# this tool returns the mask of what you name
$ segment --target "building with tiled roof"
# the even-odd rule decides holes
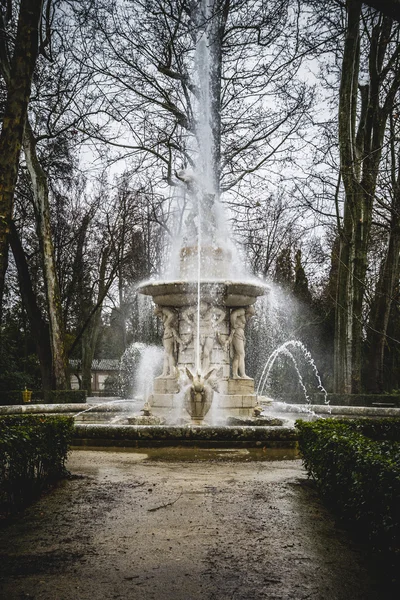
[[[100,393],[104,391],[105,382],[108,377],[118,375],[120,363],[119,359],[95,359],[92,361],[91,372],[91,380],[92,392],[93,394]],[[80,389],[81,361],[77,359],[72,359],[68,362],[70,363],[71,377],[71,389]]]

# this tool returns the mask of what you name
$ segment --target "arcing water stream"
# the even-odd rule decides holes
[[[292,362],[298,377],[299,383],[304,393],[306,402],[311,405],[311,401],[297,362],[296,359],[291,350],[296,349],[300,350],[307,363],[311,368],[316,378],[318,388],[323,395],[325,404],[330,405],[327,396],[327,392],[322,383],[318,370],[310,353],[303,343],[298,340],[289,340],[281,345],[272,352],[265,365],[261,375],[257,389],[257,395],[262,395],[269,379],[271,371],[278,357],[282,355],[287,356]]]

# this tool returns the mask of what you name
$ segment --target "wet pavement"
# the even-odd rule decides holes
[[[34,505],[2,526],[0,532],[1,568],[0,599],[88,600],[128,599],[181,600],[266,600],[306,599],[323,600],[379,600],[397,597],[386,589],[361,545],[356,544],[322,505],[312,483],[308,481],[300,461],[291,450],[233,449],[167,449],[135,450],[73,450],[68,464],[72,477],[47,494]]]

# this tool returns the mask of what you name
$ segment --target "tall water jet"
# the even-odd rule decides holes
[[[189,199],[190,208],[184,221],[185,229],[180,250],[179,280],[144,283],[138,291],[151,296],[156,305],[155,314],[163,321],[164,371],[154,382],[154,393],[151,400],[152,410],[155,414],[164,415],[173,412],[185,389],[185,408],[197,422],[206,416],[213,401],[214,392],[218,393],[218,416],[251,416],[256,405],[254,381],[245,374],[245,325],[254,314],[253,303],[267,290],[264,285],[237,279],[233,276],[238,270],[238,259],[228,232],[227,221],[219,196],[218,174],[215,165],[216,161],[215,116],[212,80],[215,76],[212,52],[212,37],[218,15],[213,14],[209,0],[202,0],[199,6],[197,25],[197,39],[194,62],[196,96],[192,99],[196,107],[196,146],[193,151],[194,172],[182,171],[177,174],[185,188]]]

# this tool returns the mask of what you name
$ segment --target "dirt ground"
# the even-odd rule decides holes
[[[157,600],[266,600],[302,599],[325,600],[380,600],[395,597],[382,584],[368,560],[362,547],[354,543],[321,504],[313,486],[307,479],[299,460],[266,460],[261,451],[230,450],[142,451],[114,451],[74,450],[67,465],[73,476],[0,529],[1,598],[5,600],[29,599],[64,600],[152,599]]]

